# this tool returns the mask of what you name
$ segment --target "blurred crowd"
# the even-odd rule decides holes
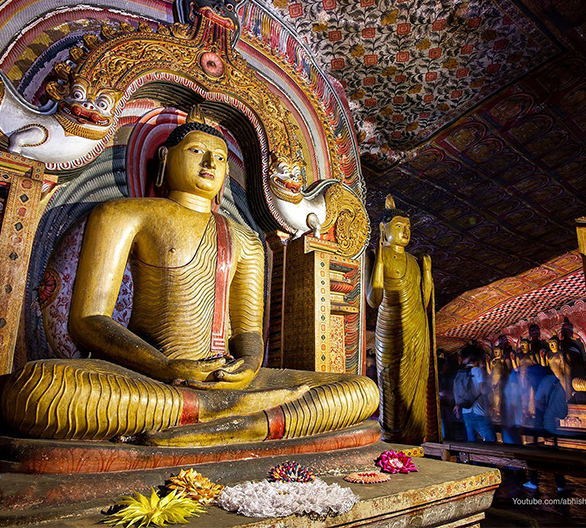
[[[585,378],[585,357],[580,344],[574,340],[560,340],[555,334],[548,341],[521,339],[515,352],[507,343],[496,346],[490,351],[484,350],[478,343],[470,342],[455,354],[448,354],[438,349],[438,373],[443,432],[446,439],[474,442],[478,440],[496,441],[496,430],[500,430],[504,443],[520,443],[522,433],[557,435],[561,434],[560,423],[568,414],[568,402],[579,401],[583,394],[574,392],[572,383],[575,378]]]
[[[438,377],[443,436],[447,440],[474,442],[480,441],[516,444],[526,443],[530,439],[537,444],[538,439],[551,438],[557,443],[557,437],[576,434],[562,425],[568,414],[568,403],[585,403],[586,392],[576,392],[573,387],[573,379],[585,377],[585,356],[583,346],[577,341],[566,336],[561,339],[555,335],[546,341],[536,338],[520,339],[515,350],[505,339],[488,351],[472,340],[456,353],[448,354],[442,350],[438,350]],[[531,489],[537,489],[537,472],[530,472],[530,480],[524,485]],[[559,490],[567,490],[563,475],[556,475],[556,482]]]

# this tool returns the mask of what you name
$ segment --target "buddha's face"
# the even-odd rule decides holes
[[[521,341],[520,346],[521,351],[523,354],[527,354],[529,351],[529,343],[526,341]]]
[[[200,196],[211,200],[220,192],[227,172],[227,161],[228,155],[226,142],[221,138],[196,130],[187,134],[180,143],[169,149],[167,156],[166,181],[170,190],[182,191]]]
[[[493,352],[495,360],[496,359],[500,359],[502,356],[502,348],[498,347],[495,347]]]
[[[410,219],[402,216],[396,216],[391,219],[391,221],[384,224],[384,238],[389,245],[395,245],[403,247],[407,246],[410,240]]]
[[[557,353],[559,349],[559,343],[555,340],[551,340],[547,342],[552,353]]]

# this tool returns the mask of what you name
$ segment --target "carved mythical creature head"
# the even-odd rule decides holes
[[[270,177],[269,184],[272,191],[277,197],[283,200],[294,203],[299,203],[303,197],[302,192],[305,188],[307,182],[303,170],[304,164],[302,160],[298,160],[292,161],[281,156],[271,153]]]
[[[106,87],[93,88],[88,80],[82,77],[77,77],[71,85],[68,93],[58,99],[58,112],[56,116],[63,128],[69,133],[92,139],[100,139],[105,136],[113,123],[113,117],[114,111],[122,96],[122,92]]]

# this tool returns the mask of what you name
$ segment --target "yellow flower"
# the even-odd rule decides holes
[[[431,44],[431,42],[427,39],[422,39],[416,44],[416,48],[421,50],[428,49],[430,48]]]
[[[358,100],[363,98],[365,94],[363,90],[361,89],[359,89],[359,90],[350,95],[351,100]]]
[[[313,25],[312,31],[316,32],[320,32],[325,31],[328,29],[328,24],[326,23],[318,23]]]
[[[443,63],[443,67],[449,69],[454,69],[458,67],[458,65],[459,65],[457,60],[453,58],[452,58],[447,61]]]
[[[193,500],[205,504],[210,504],[215,502],[215,500],[223,490],[224,486],[212,483],[209,478],[204,477],[196,471],[191,468],[188,470],[181,470],[178,476],[170,477],[166,486],[169,490],[176,490]]]
[[[104,522],[114,526],[123,526],[135,528],[147,527],[152,525],[162,527],[170,524],[187,523],[186,518],[206,511],[202,506],[178,492],[174,491],[160,498],[152,487],[150,499],[136,491],[133,496],[123,496],[117,506],[123,507],[109,516]]]
[[[350,54],[355,57],[361,57],[365,52],[363,45],[357,44],[350,49]]]

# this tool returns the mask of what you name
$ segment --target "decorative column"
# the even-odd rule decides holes
[[[359,261],[338,255],[338,243],[319,239],[307,235],[288,243],[285,267],[285,277],[286,287],[284,299],[283,348],[283,367],[288,368],[326,372],[346,372],[346,340],[349,335],[349,346],[358,332],[358,318],[360,298],[360,276]]]
[[[48,178],[44,174],[44,164],[16,155],[0,151],[0,375],[10,373],[12,369],[14,353],[22,307],[29,262],[39,214],[39,208],[42,196],[43,180]],[[56,181],[56,177],[50,177],[51,181]]]

